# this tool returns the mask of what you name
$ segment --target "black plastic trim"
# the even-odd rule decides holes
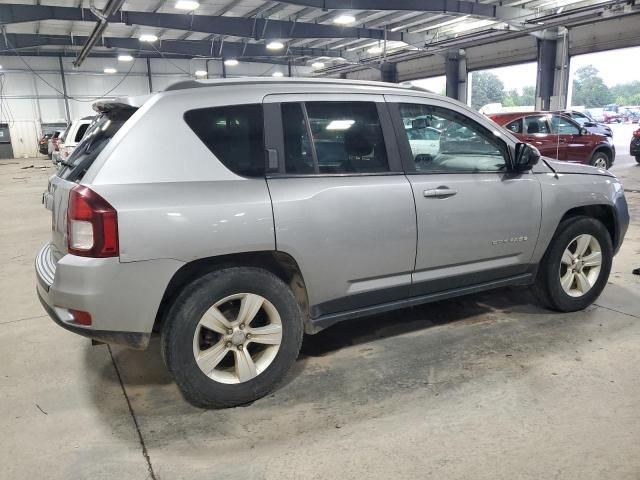
[[[338,313],[323,315],[319,317],[310,319],[311,327],[310,333],[316,333],[337,323],[348,320],[414,306],[460,296],[507,286],[522,285],[528,285],[532,283],[535,277],[534,273],[525,273],[516,276],[469,286],[429,294],[380,304]]]

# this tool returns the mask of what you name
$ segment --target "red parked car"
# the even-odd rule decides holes
[[[542,155],[559,160],[593,165],[602,168],[610,168],[615,159],[615,148],[610,137],[591,133],[567,116],[561,113],[537,112],[520,112],[518,113],[503,113],[488,115],[492,120],[511,131],[519,139],[536,147]]]
[[[640,164],[640,129],[638,129],[633,132],[632,138],[630,144],[630,155],[634,157],[638,164]]]

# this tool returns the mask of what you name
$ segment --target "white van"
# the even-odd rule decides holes
[[[56,165],[67,160],[77,145],[83,138],[88,128],[94,120],[95,116],[88,116],[71,122],[60,138],[58,151],[52,152],[52,160]]]

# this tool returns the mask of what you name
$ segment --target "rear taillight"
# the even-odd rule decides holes
[[[70,191],[67,219],[68,247],[69,253],[80,256],[89,257],[115,257],[119,255],[117,219],[117,212],[110,204],[99,195],[87,187],[78,185]]]

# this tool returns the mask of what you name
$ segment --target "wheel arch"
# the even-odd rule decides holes
[[[254,251],[225,255],[208,257],[197,259],[185,264],[173,275],[166,288],[159,306],[154,323],[153,332],[159,332],[166,320],[169,307],[186,286],[198,278],[212,271],[233,267],[255,267],[264,269],[272,273],[285,282],[291,289],[300,307],[303,317],[305,332],[311,332],[312,330],[309,314],[309,304],[306,286],[300,269],[296,260],[288,254],[278,251]]]
[[[594,155],[600,152],[601,152],[606,154],[609,160],[609,165],[611,165],[615,159],[613,149],[609,146],[602,144],[600,144],[593,149],[589,158],[590,162]]]
[[[615,210],[613,206],[604,204],[595,204],[593,205],[589,205],[574,207],[565,212],[556,228],[556,232],[563,222],[570,218],[584,216],[597,219],[603,223],[609,233],[615,251],[616,247],[620,239],[617,238],[618,234],[617,221]]]

